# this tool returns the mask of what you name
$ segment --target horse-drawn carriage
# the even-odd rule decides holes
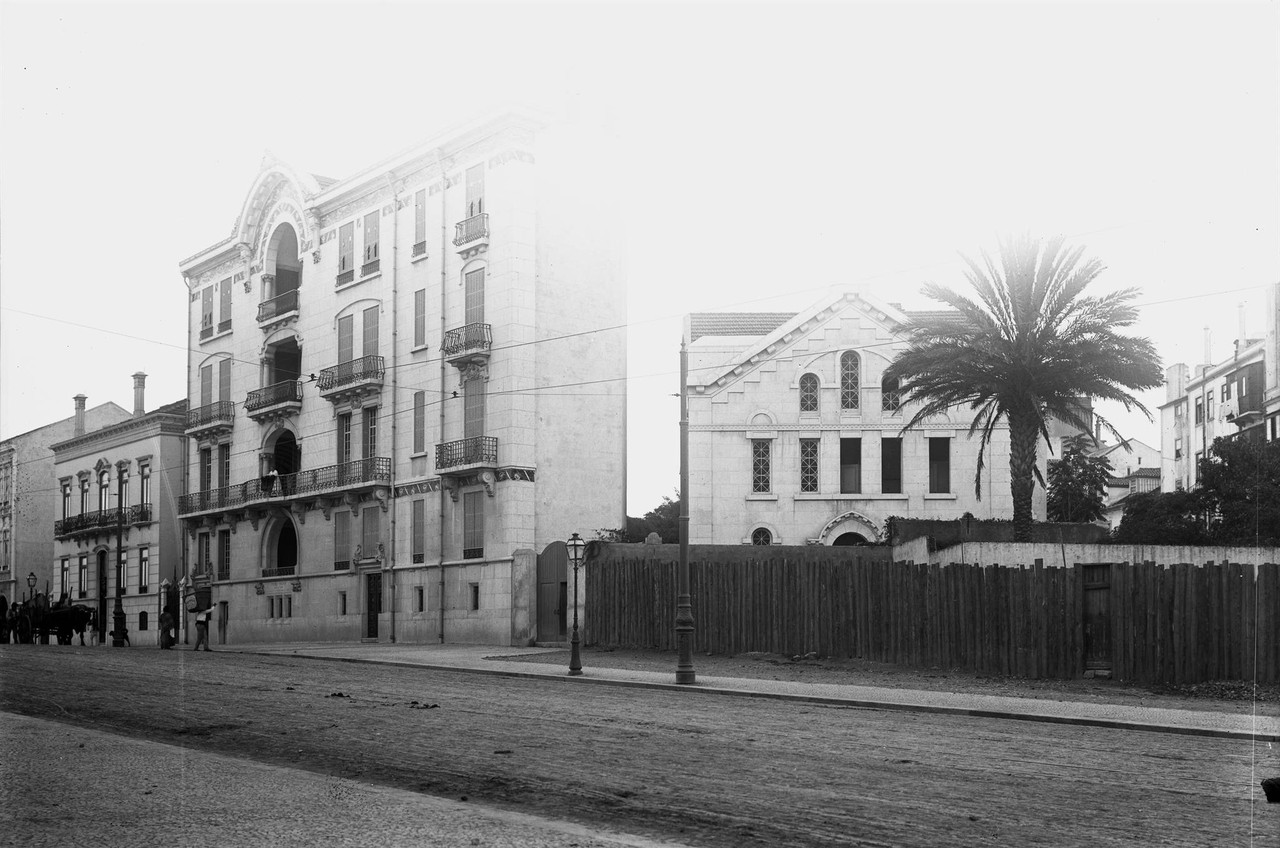
[[[72,644],[74,634],[78,634],[83,645],[85,631],[94,619],[94,611],[84,604],[74,604],[66,597],[50,605],[45,593],[37,593],[34,598],[3,607],[4,601],[0,598],[0,620],[4,621],[6,630],[13,642],[28,644],[38,641],[47,645],[49,633],[54,633],[58,644],[67,645]]]

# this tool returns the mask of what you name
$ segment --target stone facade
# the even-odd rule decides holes
[[[1008,469],[1009,441],[1007,426],[997,429],[987,450],[980,500],[974,485],[979,438],[968,437],[969,420],[961,409],[904,434],[901,429],[914,411],[881,382],[884,370],[906,343],[901,330],[910,315],[855,292],[831,297],[796,315],[778,313],[687,316],[684,341],[688,352],[689,483],[690,542],[700,544],[847,544],[881,541],[885,519],[894,516],[941,519],[1012,517]],[[1043,489],[1037,489],[1032,514],[1043,521],[1046,506]]]
[[[53,479],[58,504],[47,531],[54,541],[51,598],[55,601],[65,592],[72,602],[89,606],[97,612],[97,628],[104,644],[113,624],[114,603],[118,591],[125,616],[125,628],[133,645],[157,644],[164,584],[176,588],[182,576],[183,541],[175,507],[182,491],[187,403],[184,399],[144,413],[140,396],[134,415],[125,421],[92,430],[54,445]]]
[[[52,591],[60,579],[55,569],[53,527],[58,506],[58,489],[54,475],[54,444],[73,437],[77,432],[107,426],[130,418],[129,412],[111,401],[85,410],[84,397],[79,396],[76,415],[12,437],[0,443],[0,594],[8,600],[20,599],[28,592],[27,577],[34,573],[38,592]]]
[[[589,163],[598,160],[604,140],[587,129],[509,113],[469,125],[340,181],[318,178],[268,160],[251,188],[231,237],[180,264],[189,290],[191,340],[189,490],[181,506],[190,542],[189,571],[218,608],[215,641],[382,640],[526,644],[537,637],[539,584],[535,553],[577,531],[621,526],[625,520],[626,311],[613,192]],[[554,598],[541,614],[557,615]]]

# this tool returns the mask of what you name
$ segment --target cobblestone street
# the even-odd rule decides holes
[[[1280,846],[1277,805],[1250,804],[1258,779],[1277,770],[1280,760],[1268,743],[879,710],[606,686],[577,686],[567,679],[531,679],[332,661],[232,654],[6,646],[0,650],[0,710],[262,763],[576,822],[589,828],[703,845],[1219,845]],[[56,800],[58,787],[50,785],[40,795]]]

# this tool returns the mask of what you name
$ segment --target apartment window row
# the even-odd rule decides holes
[[[842,356],[840,401],[842,410],[858,410],[860,402],[860,388],[858,355],[852,352],[848,352]],[[812,414],[820,412],[819,378],[815,374],[807,373],[801,376],[799,383],[799,411],[803,414]],[[884,377],[881,382],[881,410],[891,414],[898,412],[901,408],[901,394],[898,380]]]
[[[861,437],[840,438],[838,473],[839,492],[843,494],[858,494],[863,492],[864,478],[863,441]],[[951,493],[951,437],[929,437],[928,442],[928,492],[936,494]],[[902,440],[899,436],[881,438],[880,467],[880,493],[903,494]],[[817,493],[822,491],[821,439],[801,438],[800,445],[799,485],[802,493]],[[751,444],[752,493],[760,494],[773,492],[772,439],[752,439]]]
[[[112,497],[118,493],[120,505],[127,507],[132,505],[130,490],[131,475],[127,468],[119,468],[114,484],[108,469],[100,470],[96,476],[96,486],[97,490],[96,511],[105,511],[112,508]],[[144,505],[150,503],[151,488],[150,463],[140,463],[138,471],[140,496],[138,504]],[[90,511],[92,486],[91,477],[86,473],[79,478],[79,514],[83,515]],[[63,480],[60,487],[61,503],[61,518],[65,519],[72,516],[72,481]]]
[[[358,219],[340,225],[338,232],[338,272],[336,281],[339,286],[353,282],[356,278],[357,255],[355,249],[355,238],[358,226],[361,237],[361,246],[362,252],[359,256],[359,275],[362,279],[380,271],[380,226],[381,210],[375,210]]]
[[[202,341],[215,335],[219,335],[232,329],[231,305],[232,301],[232,278],[228,277],[216,284],[206,287],[201,294],[201,314],[200,337]]]
[[[149,592],[151,588],[151,563],[150,546],[140,546],[138,550],[138,568],[135,589],[140,594]],[[122,594],[128,594],[129,590],[127,571],[129,552],[126,550],[118,553],[115,575],[116,582],[106,588],[108,596],[114,593],[116,586],[120,586]],[[80,599],[87,598],[89,577],[89,554],[80,554],[77,563],[77,582],[73,593]],[[59,564],[60,586],[60,595],[72,596],[73,592],[71,584],[71,557],[61,557]]]
[[[337,417],[337,427],[336,440],[337,452],[336,461],[340,466],[359,458],[370,459],[378,456],[379,423],[380,407],[371,406],[361,409],[357,419],[352,412],[340,413]],[[353,453],[353,429],[356,419],[359,423],[359,442],[362,454],[358,457]]]
[[[359,512],[358,517],[354,519],[350,510],[333,512],[334,536],[334,570],[350,570],[353,560],[371,559],[378,555],[379,545],[382,541],[382,511],[377,508],[365,508]]]
[[[292,617],[292,597],[289,593],[284,595],[279,595],[267,596],[268,606],[268,619],[286,619]]]

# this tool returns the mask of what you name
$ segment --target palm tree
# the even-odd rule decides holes
[[[1130,302],[1138,292],[1132,288],[1095,298],[1082,293],[1104,268],[1096,259],[1082,260],[1083,248],[1065,248],[1060,236],[1043,244],[1025,236],[1001,241],[999,264],[984,252],[982,266],[965,256],[966,277],[978,296],[977,302],[936,284],[926,284],[922,293],[948,306],[953,311],[932,314],[909,325],[909,347],[890,365],[885,378],[898,379],[905,398],[921,405],[902,430],[911,430],[928,418],[965,405],[975,412],[969,435],[982,432],[974,484],[976,495],[981,498],[981,476],[992,435],[1000,421],[1007,420],[1010,434],[1010,469],[1016,541],[1031,541],[1032,497],[1036,480],[1045,485],[1036,463],[1039,436],[1049,443],[1048,419],[1055,417],[1089,434],[1093,430],[1081,416],[1081,397],[1114,400],[1152,416],[1129,391],[1155,388],[1163,383],[1160,360],[1149,339],[1122,335],[1116,330],[1134,324],[1139,312]],[[1112,424],[1094,413],[1097,423],[1120,441],[1125,441]]]

